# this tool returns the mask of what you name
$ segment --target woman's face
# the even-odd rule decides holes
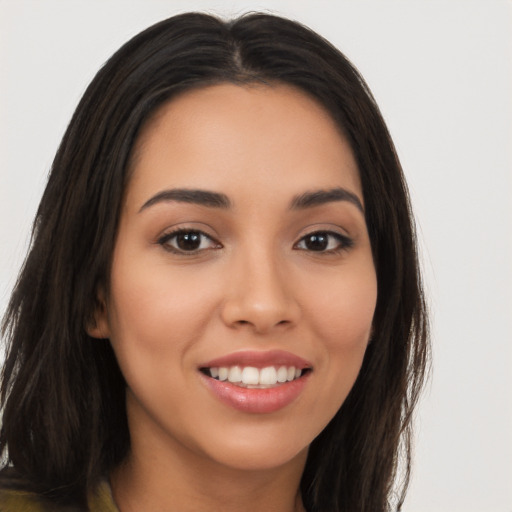
[[[265,469],[304,459],[308,447],[341,406],[358,375],[370,334],[377,293],[376,277],[364,215],[361,185],[352,151],[325,110],[305,94],[286,86],[239,86],[223,84],[185,93],[167,104],[145,129],[137,144],[133,175],[127,189],[114,252],[109,293],[92,334],[110,339],[127,384],[127,409],[133,449],[157,458],[173,453],[238,469]]]

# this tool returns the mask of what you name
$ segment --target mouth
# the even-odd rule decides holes
[[[221,382],[228,382],[242,388],[253,389],[269,389],[296,380],[312,370],[308,367],[302,368],[294,366],[279,365],[275,366],[267,366],[260,368],[253,366],[243,366],[236,365],[232,366],[224,366],[204,367],[199,369],[206,376]]]
[[[301,395],[309,380],[309,376],[313,371],[312,365],[308,361],[288,352],[275,350],[266,352],[252,351],[246,351],[238,352],[201,364],[198,369],[207,387],[221,402],[230,407],[246,413],[257,413],[261,414],[277,412],[291,404]]]

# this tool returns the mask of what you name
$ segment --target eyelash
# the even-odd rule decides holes
[[[337,254],[343,251],[349,250],[354,245],[354,241],[350,238],[337,232],[325,230],[319,230],[317,231],[311,232],[303,236],[293,247],[299,250],[303,250],[314,253],[317,252],[321,254]],[[328,237],[327,245],[328,243],[328,247],[334,238],[336,246],[332,248],[317,251],[306,248],[299,248],[298,245],[304,243],[307,238],[312,238],[314,237],[319,238],[324,237]]]
[[[162,246],[166,250],[176,254],[188,256],[195,255],[202,251],[214,248],[222,248],[221,244],[217,242],[209,235],[200,230],[194,229],[178,229],[166,234],[165,234],[157,240],[157,243]],[[199,235],[199,237],[208,239],[214,246],[213,247],[203,248],[200,247],[192,250],[185,250],[171,245],[171,241],[181,235]],[[202,245],[202,239],[199,244]]]
[[[206,250],[222,248],[222,245],[209,235],[200,230],[192,229],[177,229],[160,237],[156,242],[166,250],[179,255],[190,256],[195,255]],[[301,250],[313,253],[326,254],[336,254],[350,249],[354,245],[354,241],[350,238],[337,232],[325,230],[318,230],[305,235],[292,247],[297,250]],[[186,236],[199,236],[199,247],[187,250],[172,245],[170,241],[175,240],[181,235]],[[318,238],[327,237],[327,248],[331,244],[334,238],[336,246],[323,250],[308,249],[307,247],[300,247],[300,245],[305,243],[308,238],[312,239],[314,237]],[[208,239],[213,246],[200,248],[205,238]]]

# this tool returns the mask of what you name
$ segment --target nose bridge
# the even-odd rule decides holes
[[[298,305],[290,287],[286,265],[269,243],[267,246],[251,247],[240,248],[233,257],[230,268],[229,284],[227,288],[223,313],[224,321],[231,326],[237,326],[250,324],[256,332],[264,332],[276,326],[290,325],[297,320],[298,312]]]

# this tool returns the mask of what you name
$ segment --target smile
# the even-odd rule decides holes
[[[290,405],[300,396],[308,382],[313,371],[312,365],[307,361],[295,355],[284,351],[276,350],[267,352],[251,351],[237,352],[202,364],[198,368],[203,381],[216,399],[222,403],[241,412],[261,414],[276,412]]]
[[[251,389],[264,389],[295,380],[301,377],[303,370],[294,366],[269,366],[259,369],[252,366],[240,366],[203,368],[201,371],[212,378],[222,382],[227,381],[233,384]]]

